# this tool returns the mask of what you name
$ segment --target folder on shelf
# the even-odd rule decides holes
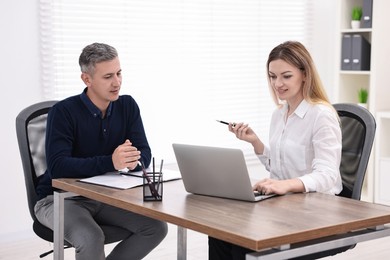
[[[363,0],[363,11],[361,24],[362,28],[372,28],[372,0]]]
[[[341,70],[352,70],[352,59],[351,61],[352,53],[352,36],[349,34],[343,34],[342,37],[341,59]]]
[[[342,37],[341,60],[341,70],[370,70],[370,55],[371,47],[369,42],[360,34],[343,34]]]
[[[370,44],[362,35],[358,34],[353,34],[352,37],[352,70],[370,70],[370,51],[371,47]]]

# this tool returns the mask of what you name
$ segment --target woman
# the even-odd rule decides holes
[[[275,193],[281,195],[292,192],[321,192],[331,194],[338,194],[342,189],[342,183],[339,169],[341,157],[341,131],[338,116],[328,99],[310,54],[300,42],[288,41],[277,46],[270,52],[267,64],[268,81],[272,96],[278,107],[272,115],[270,130],[269,147],[265,146],[256,134],[246,123],[229,123],[229,130],[239,139],[250,143],[254,148],[255,153],[270,173],[270,178],[264,179],[256,183],[253,189],[265,194]],[[209,260],[224,259],[245,259],[245,254],[251,250],[209,237]]]

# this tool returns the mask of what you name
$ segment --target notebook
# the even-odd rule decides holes
[[[126,172],[116,171],[114,172],[109,172],[102,175],[95,176],[87,178],[80,179],[79,181],[93,184],[116,188],[121,189],[128,189],[144,185],[143,184],[143,175],[142,171],[132,172]],[[167,170],[163,170],[163,181],[165,182],[173,180],[176,180],[181,178],[179,171]],[[152,170],[148,168],[146,172],[151,172]]]
[[[252,186],[245,160],[243,152],[239,149],[203,146],[173,143],[173,148],[174,152],[185,188],[187,192],[196,194],[248,201],[260,201],[276,195],[262,195],[252,190]]]

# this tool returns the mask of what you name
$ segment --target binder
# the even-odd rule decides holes
[[[363,11],[361,25],[362,28],[372,28],[372,0],[363,0]]]
[[[352,55],[352,36],[349,34],[343,34],[342,37],[341,59],[341,70],[352,70],[352,59],[351,61]]]
[[[370,44],[362,35],[358,34],[353,34],[352,37],[352,70],[370,70],[370,52],[371,48]]]

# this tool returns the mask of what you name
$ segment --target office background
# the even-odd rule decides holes
[[[1,161],[2,169],[0,174],[1,178],[0,187],[1,208],[0,221],[0,241],[12,240],[25,236],[33,236],[31,228],[31,219],[28,211],[23,177],[15,131],[15,119],[18,113],[25,107],[35,102],[44,100],[42,87],[39,45],[39,1],[17,0],[13,1],[0,1],[0,27],[1,37],[0,46],[3,59],[0,65],[0,72],[2,83],[3,99],[1,103],[1,110],[3,114],[3,120],[0,134],[1,152]],[[339,42],[336,34],[337,28],[336,21],[332,13],[335,9],[338,1],[318,0],[313,2],[313,29],[313,36],[310,50],[317,65],[320,74],[331,98],[332,99],[335,79],[335,68],[338,59],[332,51]],[[162,89],[165,86],[155,86]]]

